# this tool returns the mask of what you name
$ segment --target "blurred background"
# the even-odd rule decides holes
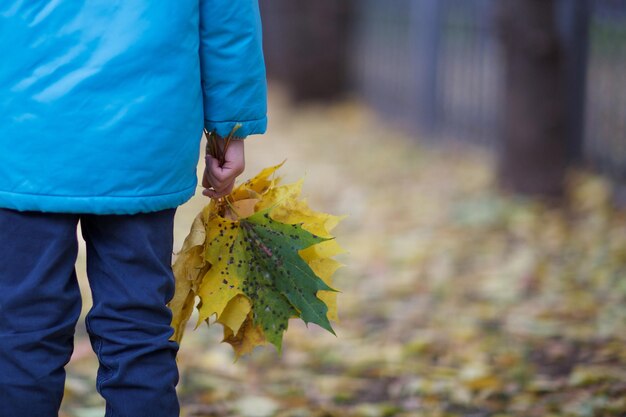
[[[266,29],[265,43],[270,77],[288,87],[292,98],[297,101],[334,99],[346,94],[356,95],[385,119],[426,140],[450,139],[480,145],[501,155],[511,167],[502,167],[515,191],[558,192],[555,167],[578,162],[591,167],[619,182],[624,179],[626,158],[626,87],[625,74],[626,2],[618,0],[495,1],[491,0],[347,0],[312,2],[285,0],[262,0]],[[526,183],[516,177],[529,175],[533,178]]]
[[[347,252],[336,257],[344,266],[334,274],[334,287],[340,290],[337,338],[318,328],[291,321],[280,357],[270,345],[236,361],[229,345],[223,344],[220,325],[196,328],[193,316],[179,350],[180,382],[178,386],[183,416],[248,417],[557,417],[626,416],[626,86],[626,0],[261,0],[266,61],[270,86],[269,133],[246,139],[246,170],[240,180],[254,176],[261,168],[288,160],[280,170],[284,184],[304,177],[303,196],[314,210],[347,216],[333,232]],[[103,416],[104,404],[95,391],[96,361],[81,321],[67,381],[62,417]],[[196,214],[209,202],[199,193],[177,211],[175,238],[178,251]],[[90,306],[90,295],[84,274],[84,249],[79,257],[79,274],[84,297],[83,318]]]

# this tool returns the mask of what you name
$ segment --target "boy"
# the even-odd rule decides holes
[[[74,267],[77,251],[76,227],[79,221],[87,247],[87,272],[94,303],[86,318],[86,325],[99,365],[96,388],[106,401],[106,417],[174,417],[180,414],[175,390],[179,377],[175,361],[178,345],[171,341],[171,312],[165,305],[173,297],[174,283],[171,268],[173,218],[177,206],[188,200],[197,188],[196,169],[203,127],[224,138],[238,123],[237,140],[266,131],[266,85],[257,0],[8,0],[0,3],[0,202],[0,417],[49,417],[58,415],[65,379],[64,365],[69,361],[73,348],[74,329],[82,308]],[[228,194],[244,166],[244,140],[231,141],[223,167],[207,156],[203,183],[205,195],[216,198]]]

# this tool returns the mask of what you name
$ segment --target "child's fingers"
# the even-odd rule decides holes
[[[206,162],[207,166],[205,171],[208,183],[216,189],[222,189],[230,184],[241,173],[239,167],[231,166],[235,164],[232,164],[225,163],[221,168],[217,159],[207,155]]]
[[[222,190],[223,195],[227,195],[231,193],[234,187],[235,181],[234,179],[230,184],[225,187],[223,191]]]
[[[205,158],[205,169],[203,175],[202,183],[205,188],[203,194],[212,198],[219,198],[231,193],[234,186],[235,180],[244,170],[245,159],[243,151],[244,149],[243,142],[239,141],[234,141],[229,147],[226,153],[224,163],[220,167],[220,161],[208,153]]]
[[[202,194],[211,198],[218,198],[217,195],[214,190],[210,189],[207,188],[202,191]]]
[[[231,183],[218,187],[220,188],[212,187],[212,188],[216,193],[224,195],[229,193],[228,189],[229,190],[232,190],[234,182],[234,179]]]
[[[217,189],[222,185],[220,180],[216,177],[214,173],[215,171],[215,167],[218,166],[219,161],[209,155],[207,155],[205,159],[206,164],[203,176],[202,186],[206,188],[212,187]]]
[[[231,173],[230,169],[226,164],[220,167],[219,162],[216,158],[211,157],[209,161],[209,167],[210,173],[216,180],[221,182],[227,180]]]
[[[222,189],[218,190],[208,188],[202,191],[203,195],[208,196],[212,198],[219,198],[227,195],[231,193],[234,187],[234,179],[232,182]]]

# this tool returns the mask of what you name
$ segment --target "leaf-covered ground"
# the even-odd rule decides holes
[[[292,321],[284,339],[282,358],[269,345],[234,363],[231,347],[221,343],[221,326],[187,329],[179,355],[180,375],[179,393],[183,417],[317,417],[438,416],[491,417],[626,416],[626,211],[613,209],[608,203],[610,188],[601,179],[580,173],[572,175],[567,202],[559,205],[504,195],[495,191],[493,161],[479,150],[463,147],[422,145],[377,120],[355,103],[291,110],[278,96],[274,96],[270,129],[267,136],[249,138],[246,147],[247,168],[242,180],[263,168],[288,158],[281,170],[287,182],[305,176],[303,192],[313,209],[348,216],[335,230],[338,242],[350,252],[337,258],[346,265],[335,272],[335,288],[339,289],[339,322],[334,324],[337,338],[319,328]],[[96,362],[81,321],[77,334],[75,354],[69,366],[62,417],[103,416],[103,401],[95,392]],[[199,195],[178,210],[176,234],[179,249],[192,221],[207,200]],[[81,272],[85,313],[89,307],[88,286]]]

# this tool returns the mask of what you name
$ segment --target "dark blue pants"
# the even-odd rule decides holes
[[[82,303],[74,265],[77,257],[77,225],[79,221],[87,247],[87,272],[94,303],[86,318],[86,325],[92,346],[99,360],[96,388],[106,401],[106,417],[179,417],[179,405],[175,389],[179,376],[175,360],[179,345],[168,338],[174,333],[170,326],[172,314],[166,304],[174,294],[174,280],[171,267],[174,209],[138,215],[86,215],[22,212],[0,209],[0,417],[57,417],[63,394],[65,379],[65,366],[72,355],[74,334]]]

